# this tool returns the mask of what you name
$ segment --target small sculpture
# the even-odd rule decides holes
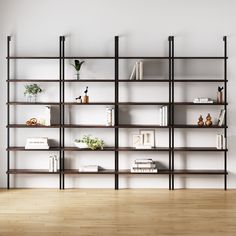
[[[217,97],[217,103],[223,103],[223,87],[218,86]]]
[[[208,113],[208,115],[206,117],[205,125],[209,127],[212,126],[212,116],[211,118],[210,113]]]
[[[82,103],[82,96],[80,96],[74,99],[76,99],[76,102],[81,103]]]
[[[88,86],[86,86],[86,90],[84,91],[84,95],[82,99],[82,103],[89,103],[89,96],[87,95],[88,91]]]
[[[200,115],[198,119],[198,126],[201,127],[205,124],[204,123],[202,115]]]
[[[39,124],[37,119],[36,118],[32,118],[28,120],[27,119],[26,124],[28,126],[35,126]]]

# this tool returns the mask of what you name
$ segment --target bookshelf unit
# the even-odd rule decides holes
[[[114,188],[119,190],[119,175],[166,175],[169,181],[169,190],[175,190],[175,175],[220,175],[224,177],[224,189],[227,190],[227,150],[227,87],[227,37],[223,36],[224,48],[224,56],[220,57],[175,57],[174,52],[174,36],[168,36],[168,56],[164,57],[149,57],[143,56],[137,57],[119,56],[119,37],[115,35],[114,42],[114,56],[106,57],[65,56],[65,36],[59,36],[59,55],[54,57],[49,57],[11,56],[10,51],[11,36],[7,36],[7,42],[7,120],[7,188],[10,189],[10,174],[25,174],[51,174],[58,175],[59,179],[59,188],[63,190],[66,186],[65,181],[65,175],[105,174],[114,176]],[[225,91],[223,103],[212,103],[214,104],[204,103],[198,104],[190,102],[175,102],[175,83],[190,83],[223,83]],[[114,147],[106,147],[102,150],[79,149],[75,147],[71,147],[65,146],[65,130],[68,128],[114,129]],[[83,59],[110,60],[114,61],[114,79],[89,79],[73,80],[65,78],[65,59]],[[137,80],[119,79],[119,61],[122,59],[129,59],[142,60],[146,59],[155,60],[165,60],[168,64],[168,79],[149,79]],[[220,106],[225,108],[225,120],[223,126],[214,125],[210,127],[198,127],[197,125],[181,124],[175,124],[175,107],[180,106]],[[59,124],[48,126],[36,125],[38,126],[28,126],[24,124],[10,124],[10,106],[27,106],[29,105],[34,106],[49,105],[58,106],[60,115],[59,120]],[[119,152],[138,152],[140,151],[145,152],[168,152],[168,168],[159,170],[157,173],[131,173],[129,169],[119,169]],[[122,128],[145,128],[166,129],[168,132],[168,147],[157,147],[150,149],[136,149],[132,147],[121,147],[119,144],[119,130]],[[65,84],[68,83],[108,83],[114,85],[114,102],[92,102],[87,104],[83,104],[72,102],[65,102]],[[115,121],[114,126],[78,124],[69,124],[65,123],[65,106],[86,106],[113,105],[115,109]],[[10,101],[10,83],[23,83],[25,82],[41,82],[56,83],[60,86],[58,90],[59,96],[59,102],[37,102],[33,103],[29,102]],[[157,124],[121,124],[119,121],[119,106],[131,105],[167,105],[169,114],[167,126],[161,126]],[[19,128],[36,129],[52,128],[59,129],[58,146],[52,147],[48,150],[32,149],[26,149],[21,146],[11,146],[10,129],[17,129]],[[166,83],[168,87],[168,102],[119,102],[119,91],[120,83],[128,83],[141,83],[145,82],[156,83]],[[54,60],[58,61],[59,73],[59,78],[53,79],[10,79],[10,70],[11,60],[35,60],[33,59]],[[175,79],[175,60],[221,60],[224,64],[224,77],[220,79]],[[174,139],[176,129],[223,129],[226,142],[226,149],[217,149],[214,147],[176,147]],[[65,169],[65,155],[67,151],[78,152],[114,152],[114,168],[102,170],[98,172],[80,172],[76,169]],[[19,152],[24,152],[57,151],[59,154],[59,163],[60,169],[56,172],[50,172],[46,169],[11,169],[10,164],[10,157],[11,152]],[[224,155],[224,165],[222,169],[213,170],[193,169],[195,170],[185,169],[175,169],[175,152],[222,152]]]

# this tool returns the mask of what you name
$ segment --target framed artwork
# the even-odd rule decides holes
[[[141,147],[143,144],[143,135],[141,134],[134,134],[133,137],[133,147]]]
[[[143,145],[146,146],[155,147],[155,130],[140,130],[140,133],[143,137]]]

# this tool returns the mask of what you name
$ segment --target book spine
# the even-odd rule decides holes
[[[135,66],[136,80],[139,80],[139,62],[136,62]]]
[[[160,126],[162,126],[163,116],[162,111],[163,113],[162,106],[160,109]]]
[[[139,64],[139,80],[143,80],[143,61],[140,61]]]
[[[132,74],[131,72],[130,80],[135,80],[135,79],[136,65],[136,63],[133,67]]]
[[[49,158],[49,172],[53,172],[54,170],[54,163],[53,159],[54,159],[51,155]]]
[[[46,106],[45,109],[45,126],[51,126],[51,106]]]

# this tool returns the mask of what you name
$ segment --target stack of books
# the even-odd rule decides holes
[[[48,138],[44,137],[30,137],[32,138],[27,138],[25,149],[49,149],[48,140]]]
[[[226,142],[225,138],[223,134],[217,134],[216,137],[216,148],[219,149],[225,149],[226,147]]]
[[[49,172],[57,172],[59,169],[59,161],[57,156],[55,154],[54,156],[50,156],[49,159]]]
[[[99,166],[97,165],[82,165],[84,166],[80,166],[78,170],[80,171],[78,172],[98,172],[99,170]]]
[[[168,124],[168,106],[162,106],[160,109],[160,126],[167,126]]]
[[[193,103],[213,103],[213,100],[210,98],[201,97],[199,98],[194,98]]]
[[[141,61],[136,61],[136,62],[133,68],[130,78],[130,80],[143,80],[143,62]]]
[[[157,173],[158,171],[157,166],[156,168],[156,163],[151,159],[136,159],[134,163],[131,168],[131,172],[134,173]]]

